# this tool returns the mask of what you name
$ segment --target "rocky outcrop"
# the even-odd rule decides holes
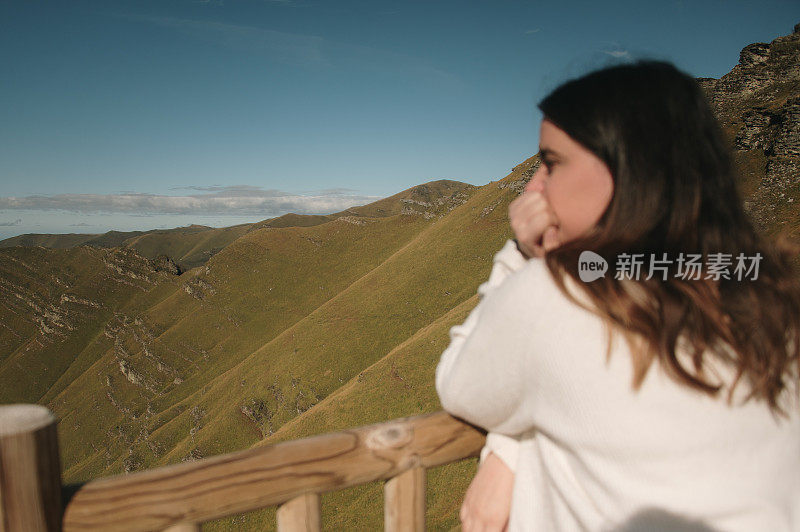
[[[426,219],[440,218],[459,206],[464,204],[468,200],[469,195],[463,191],[458,191],[452,194],[428,199],[420,199],[413,197],[400,199],[401,205],[401,215],[421,216]]]
[[[151,263],[155,271],[165,272],[170,275],[179,275],[184,272],[181,267],[175,263],[173,259],[166,255],[162,254],[152,259]]]
[[[185,292],[197,300],[204,300],[216,294],[216,289],[209,283],[199,276],[195,276],[186,282],[183,287]]]
[[[787,212],[797,217],[795,193],[800,182],[800,24],[796,24],[792,34],[776,38],[770,43],[752,43],[741,49],[739,61],[730,72],[719,78],[697,78],[721,123],[729,135],[739,163],[739,171],[746,182],[755,183],[754,191],[744,204],[756,223],[764,229],[776,227],[787,221]]]

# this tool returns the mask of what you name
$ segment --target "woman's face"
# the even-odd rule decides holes
[[[561,129],[545,117],[540,126],[540,150],[541,164],[537,171],[526,186],[525,191],[540,190],[559,220],[558,238],[564,244],[582,235],[595,225],[609,204],[613,195],[614,183],[610,171],[604,162],[591,152],[575,141]]]

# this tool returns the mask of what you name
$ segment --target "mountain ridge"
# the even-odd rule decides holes
[[[93,234],[70,233],[66,234],[48,234],[28,233],[0,240],[0,249],[19,246],[28,247],[39,246],[57,249],[66,249],[82,245],[107,248],[112,247],[122,247],[134,249],[151,260],[164,256],[175,263],[182,272],[204,264],[214,254],[243,234],[266,227],[304,227],[316,225],[344,217],[355,223],[360,223],[356,218],[369,217],[383,217],[401,213],[405,207],[410,215],[415,213],[405,205],[410,204],[430,208],[454,204],[467,191],[474,189],[473,185],[451,180],[435,180],[408,188],[391,196],[365,205],[353,207],[335,213],[323,215],[290,213],[258,222],[218,228],[194,224],[176,228],[124,232],[112,230],[105,233]],[[424,208],[417,211],[421,216],[432,216],[436,214]]]

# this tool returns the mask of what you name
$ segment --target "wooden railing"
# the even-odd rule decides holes
[[[485,441],[485,432],[443,412],[394,419],[386,422],[211,457],[200,460],[92,480],[78,487],[69,497],[62,497],[62,488],[55,416],[44,406],[23,404],[0,406],[0,532],[109,530],[120,531],[167,530],[171,532],[199,531],[200,523],[276,505],[278,531],[320,531],[320,494],[378,480],[384,480],[384,524],[387,531],[421,531],[425,529],[426,469],[478,455]]]

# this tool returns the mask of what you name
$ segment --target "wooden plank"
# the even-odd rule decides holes
[[[318,493],[307,493],[294,498],[280,506],[276,512],[278,532],[320,532],[321,520],[320,497]]]
[[[181,522],[203,522],[281,504],[309,492],[321,493],[393,477],[413,467],[429,468],[478,455],[485,442],[485,432],[452,416],[443,410],[435,413],[403,418],[343,431],[275,444],[129,474],[94,480],[81,487],[72,498],[64,515],[64,528],[67,532],[91,529],[123,531],[160,530]]]
[[[384,531],[389,532],[425,532],[426,490],[426,470],[422,467],[414,467],[387,481],[384,490],[385,499],[384,512]]]
[[[57,436],[57,419],[45,406],[32,404],[0,405],[0,532],[32,532],[61,530],[61,487],[60,464]]]

